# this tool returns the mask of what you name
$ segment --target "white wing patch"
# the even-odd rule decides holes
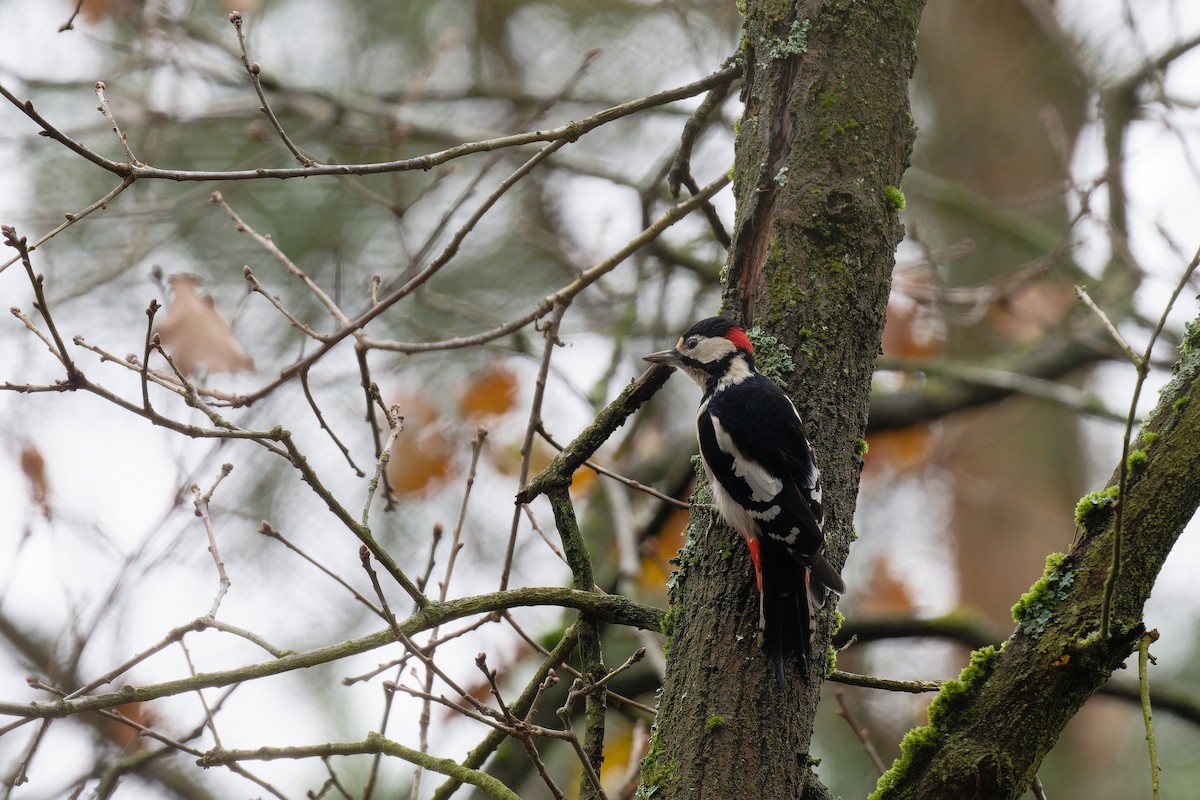
[[[750,489],[753,501],[762,502],[770,501],[782,491],[783,485],[782,480],[772,475],[759,464],[743,455],[725,430],[716,416],[711,416],[716,441],[722,451],[732,456],[735,475],[743,479]]]
[[[749,510],[747,513],[752,517],[759,520],[768,522],[773,520],[781,513],[781,507],[776,504],[763,511],[757,511]]]

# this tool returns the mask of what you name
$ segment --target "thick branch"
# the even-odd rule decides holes
[[[1019,798],[1030,785],[1041,762],[1079,708],[1131,654],[1141,633],[1143,609],[1163,562],[1200,503],[1200,411],[1195,396],[1200,394],[1200,353],[1194,333],[1185,340],[1173,380],[1162,391],[1160,403],[1144,427],[1134,452],[1142,454],[1128,481],[1124,515],[1125,543],[1111,605],[1111,637],[1104,641],[1099,634],[1101,606],[1112,560],[1114,525],[1111,503],[1120,471],[1110,479],[1108,491],[1083,499],[1076,515],[1084,533],[1069,555],[1051,558],[1046,575],[1017,606],[1020,623],[1002,651],[977,650],[971,666],[936,699],[930,710],[930,725],[906,736],[902,757],[880,782],[875,799],[946,797]]]
[[[57,718],[214,687],[224,686],[332,662],[382,647],[396,640],[389,627],[384,630],[328,646],[291,654],[274,660],[217,672],[201,673],[189,678],[140,687],[128,686],[114,692],[47,703],[0,702],[0,715],[34,718]],[[662,610],[640,605],[622,597],[555,587],[532,587],[468,597],[444,603],[432,602],[419,612],[399,624],[400,631],[410,637],[418,633],[463,617],[522,606],[556,605],[585,611],[601,621],[653,630],[660,629],[663,616]]]

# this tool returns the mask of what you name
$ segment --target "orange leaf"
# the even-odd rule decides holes
[[[670,562],[685,542],[684,534],[689,521],[689,511],[682,509],[676,509],[666,519],[656,535],[648,539],[643,545],[641,564],[642,568],[638,580],[639,589],[665,598],[667,581],[674,567]]]
[[[930,427],[926,425],[917,425],[902,429],[872,433],[867,436],[868,451],[864,458],[865,464],[864,473],[873,474],[880,470],[901,472],[924,466],[927,459]]]
[[[396,440],[386,471],[388,481],[395,492],[402,494],[422,493],[436,487],[451,476],[453,449],[439,422],[436,408],[420,394],[398,397],[394,402],[399,404],[405,427]]]
[[[515,371],[499,363],[494,363],[472,377],[461,394],[458,401],[459,413],[465,420],[476,421],[485,417],[503,415],[515,406],[518,393],[518,379]]]

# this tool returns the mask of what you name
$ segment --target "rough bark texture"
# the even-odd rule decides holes
[[[775,339],[760,340],[756,353],[759,366],[788,374],[789,389],[808,425],[823,473],[831,561],[842,564],[852,537],[852,518],[862,462],[859,445],[866,423],[871,373],[879,349],[895,248],[903,233],[897,217],[904,200],[898,189],[914,137],[907,88],[915,57],[915,36],[923,1],[795,2],[748,0],[743,40],[745,112],[737,142],[734,184],[738,209],[726,283],[725,311]],[[675,581],[666,627],[670,636],[666,680],[640,792],[642,797],[779,800],[828,794],[809,770],[808,750],[833,616],[831,607],[822,616],[813,673],[806,676],[789,664],[786,687],[777,686],[756,641],[757,603],[749,561],[740,540],[706,511],[697,510]]]
[[[1125,500],[1121,566],[1112,599],[1110,639],[1099,637],[1101,609],[1113,553],[1115,489],[1086,496],[1076,511],[1083,535],[1068,555],[1050,556],[1045,575],[1013,610],[1019,625],[999,653],[988,647],[976,652],[960,679],[947,685],[930,708],[930,725],[910,732],[904,740],[902,757],[881,780],[872,800],[951,798],[1019,798],[1027,791],[1041,762],[1080,707],[1132,653],[1142,630],[1142,611],[1163,562],[1200,503],[1200,355],[1197,339],[1200,323],[1192,323],[1173,381],[1162,391],[1159,405],[1136,442]],[[1118,485],[1118,471],[1108,486]]]

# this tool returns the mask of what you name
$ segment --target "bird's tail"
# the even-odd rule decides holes
[[[760,595],[760,637],[763,650],[780,686],[784,685],[784,658],[790,656],[798,659],[806,675],[812,661],[811,652],[816,629],[816,616],[830,592],[840,595],[844,590],[844,583],[830,564],[819,553],[804,565],[791,557],[781,545],[775,545],[780,547],[781,553],[763,553],[762,587]],[[765,540],[762,545],[765,550],[770,546]]]

